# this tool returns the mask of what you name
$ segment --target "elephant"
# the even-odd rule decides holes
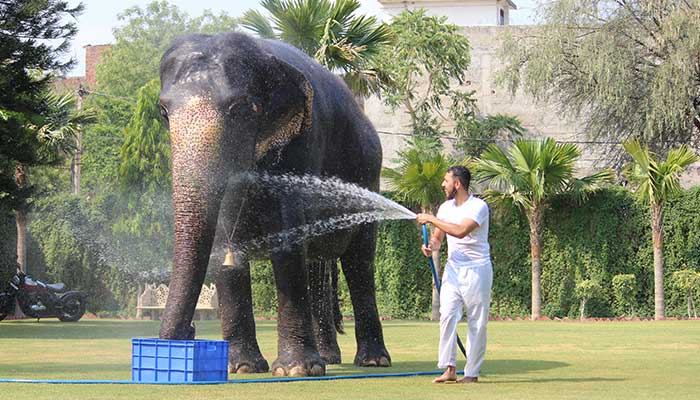
[[[377,133],[342,80],[293,46],[274,40],[256,38],[243,33],[230,32],[214,35],[192,34],[177,38],[161,59],[160,71],[161,87],[160,99],[161,113],[170,132],[175,226],[174,257],[169,293],[159,333],[161,339],[183,340],[195,337],[191,322],[199,293],[204,280],[217,229],[235,230],[234,243],[301,225],[311,217],[296,196],[266,197],[233,181],[233,177],[252,170],[274,175],[294,174],[337,178],[376,192],[379,188],[382,151]],[[278,355],[272,366],[273,374],[279,376],[325,375],[326,362],[340,362],[332,318],[322,318],[323,310],[337,309],[337,305],[313,304],[327,301],[328,297],[308,289],[322,286],[339,259],[348,285],[354,311],[357,348],[354,364],[358,366],[391,366],[391,359],[386,349],[376,303],[373,262],[376,243],[376,223],[367,223],[332,233],[301,244],[268,249],[267,255],[272,263],[278,299]],[[229,371],[239,373],[268,371],[268,363],[261,354],[256,337],[251,294],[250,256],[237,254],[233,266],[219,269],[215,278],[220,306],[223,338],[229,342]]]

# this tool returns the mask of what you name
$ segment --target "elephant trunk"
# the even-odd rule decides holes
[[[171,277],[167,302],[160,329],[160,338],[165,339],[193,339],[194,333],[191,322],[205,276],[214,236],[221,199],[226,185],[226,177],[223,172],[221,152],[221,138],[223,131],[223,120],[212,103],[196,96],[170,116],[170,122],[173,168],[173,201],[175,216],[175,234],[173,270]]]

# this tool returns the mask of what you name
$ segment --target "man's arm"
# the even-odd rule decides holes
[[[436,227],[436,231],[440,231],[443,232],[443,238],[445,233],[458,238],[464,238],[477,228],[479,227],[479,224],[475,221],[469,218],[465,218],[458,224],[454,224],[441,220],[430,214],[417,214],[417,222],[421,224],[430,223]]]
[[[445,237],[445,233],[436,226],[430,239],[427,247],[423,244],[421,248],[422,253],[427,257],[431,256],[432,251],[441,249],[441,244]]]

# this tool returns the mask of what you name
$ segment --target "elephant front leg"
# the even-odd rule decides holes
[[[256,332],[252,304],[250,268],[249,262],[236,259],[234,266],[222,268],[216,276],[217,293],[221,315],[223,339],[229,341],[229,373],[252,373],[265,372],[269,370],[269,365],[262,355],[256,337]]]
[[[378,314],[375,295],[374,268],[374,258],[376,238],[376,224],[369,224],[362,226],[346,252],[341,258],[343,272],[347,281],[353,306],[355,319],[355,330],[357,345],[357,351],[353,365],[365,367],[391,367],[391,359],[384,343],[382,329]]]
[[[278,297],[278,358],[272,364],[273,376],[320,376],[325,375],[325,363],[321,358],[317,349],[314,336],[308,291],[308,277],[302,248],[289,251],[278,252],[272,253],[272,258]]]
[[[164,312],[161,321],[161,325],[159,335],[160,339],[177,340],[193,340],[195,337],[195,328],[192,322],[197,302],[199,296],[206,272],[206,268],[199,270],[193,270],[181,268],[175,268],[173,274],[169,287],[169,292]]]

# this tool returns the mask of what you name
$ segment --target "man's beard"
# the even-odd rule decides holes
[[[455,198],[457,191],[456,189],[453,189],[451,193],[447,193],[447,200],[453,200]]]

